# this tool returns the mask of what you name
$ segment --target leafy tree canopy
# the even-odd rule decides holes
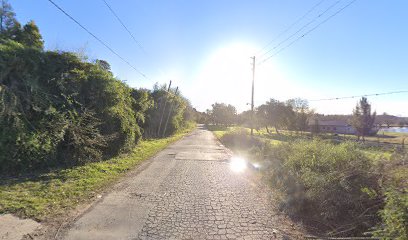
[[[373,129],[376,116],[376,112],[372,113],[371,112],[371,105],[368,101],[366,97],[362,97],[358,103],[353,111],[353,116],[351,120],[351,122],[352,126],[356,129],[358,137],[362,136],[363,137],[371,134]]]

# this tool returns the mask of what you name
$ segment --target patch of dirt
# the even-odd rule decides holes
[[[24,237],[29,235],[33,232],[40,229],[41,228],[41,224],[33,220],[29,219],[21,219],[10,214],[6,214],[4,215],[0,215],[0,239],[3,240],[20,240]]]

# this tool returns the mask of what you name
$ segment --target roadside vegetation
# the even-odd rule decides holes
[[[187,100],[176,90],[165,85],[155,84],[152,90],[131,87],[112,73],[108,62],[98,59],[92,60],[81,54],[57,50],[53,51],[46,50],[39,29],[32,20],[22,26],[17,20],[10,4],[4,0],[0,8],[0,159],[0,213],[14,213],[21,216],[43,219],[48,216],[57,214],[92,196],[99,190],[141,161],[150,157],[170,143],[181,137],[186,130],[191,130],[197,113]]]
[[[267,183],[277,192],[276,199],[279,203],[280,209],[295,219],[300,220],[308,226],[312,232],[334,237],[371,235],[387,239],[406,239],[408,235],[407,229],[408,213],[408,169],[407,165],[408,157],[406,152],[396,151],[385,154],[379,151],[363,149],[357,142],[335,142],[316,137],[312,139],[284,140],[274,140],[262,135],[250,136],[248,129],[235,127],[219,131],[220,141],[236,153],[243,156],[250,161],[255,162],[261,165],[260,171]]]
[[[280,210],[297,220],[302,222],[316,235],[335,237],[373,236],[383,239],[408,239],[408,155],[404,141],[408,137],[408,133],[388,133],[372,134],[376,114],[371,112],[371,107],[367,100],[363,98],[358,103],[353,112],[352,123],[356,130],[356,135],[327,133],[316,131],[306,123],[316,114],[308,108],[307,102],[298,99],[282,102],[271,100],[257,108],[251,122],[251,112],[244,112],[227,118],[235,119],[235,123],[218,121],[214,114],[222,115],[213,109],[207,111],[207,126],[223,144],[235,153],[260,166],[260,172],[263,178],[275,193],[275,198],[278,202]],[[252,137],[250,133],[251,125],[255,129]],[[229,106],[225,104],[217,106]]]
[[[142,161],[150,158],[173,142],[177,141],[190,131],[195,128],[195,124],[190,124],[187,128],[169,137],[160,139],[142,140],[133,150],[128,153],[105,161],[89,163],[84,165],[44,172],[35,173],[15,178],[2,178],[0,181],[0,213],[13,213],[21,217],[29,217],[41,221],[45,219],[60,215],[80,204],[96,198],[100,193],[128,171],[132,169]]]

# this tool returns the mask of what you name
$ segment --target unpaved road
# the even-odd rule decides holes
[[[229,151],[216,140],[211,132],[199,128],[189,135],[169,147],[147,162],[143,164],[120,183],[115,186],[112,191],[68,227],[60,232],[58,238],[67,240],[88,239],[262,239],[292,239],[300,235],[296,227],[287,219],[276,212],[270,203],[269,192],[259,184],[254,173],[248,169],[243,172],[233,172],[228,161],[231,155]]]

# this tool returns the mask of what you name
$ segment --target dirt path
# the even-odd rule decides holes
[[[286,218],[276,212],[270,203],[269,192],[259,184],[253,172],[248,169],[243,172],[235,172],[231,170],[229,151],[220,144],[209,131],[202,129],[197,129],[193,133],[167,148],[150,161],[140,167],[122,182],[115,186],[113,190],[64,230],[59,233],[57,238],[69,240],[74,239],[257,239],[286,238],[293,239],[300,235],[300,231]]]

